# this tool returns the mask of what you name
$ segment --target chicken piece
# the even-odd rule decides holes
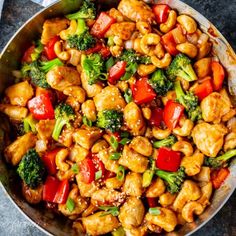
[[[136,0],[121,0],[121,1],[118,6],[118,10],[125,16],[133,21],[137,22],[140,21],[148,22],[148,23],[152,24],[155,20],[154,21],[155,17],[154,14],[152,10],[147,4],[142,1]]]
[[[124,111],[124,120],[125,124],[133,135],[135,136],[139,135],[143,135],[145,131],[145,124],[141,109],[133,102],[131,102],[125,106]]]
[[[67,147],[71,147],[71,146],[73,142],[73,137],[74,129],[72,128],[65,128],[64,130],[63,128],[61,135],[59,137],[58,143],[62,144],[62,145]]]
[[[111,8],[109,11],[109,15],[115,19],[116,19],[116,22],[124,22],[125,20],[125,18],[120,11],[119,11],[115,8]]]
[[[106,234],[113,231],[114,230],[119,227],[119,222],[117,218],[110,214],[107,214],[106,216],[105,212],[101,211],[94,214],[87,217],[82,217],[82,222],[87,234],[90,235],[101,235]]]
[[[166,188],[164,182],[161,178],[158,178],[154,180],[148,188],[146,192],[146,197],[154,198],[159,197],[164,193]]]
[[[129,197],[128,199],[120,209],[119,219],[122,224],[123,227],[127,229],[131,229],[134,227],[139,227],[142,222],[144,217],[145,211],[145,209],[143,204],[141,200],[135,197]]]
[[[125,193],[122,193],[117,191],[113,189],[102,188],[94,192],[91,197],[91,203],[95,206],[120,206],[125,200]]]
[[[36,125],[36,129],[38,134],[38,138],[43,140],[47,140],[51,138],[55,123],[55,120],[40,120]]]
[[[72,96],[72,97],[76,98],[76,99],[79,103],[83,103],[85,101],[86,97],[86,93],[84,89],[82,87],[78,86],[70,86],[66,88],[63,91],[64,94],[68,96]]]
[[[63,92],[67,87],[75,85],[79,85],[81,84],[80,75],[78,71],[70,67],[64,66],[57,66],[52,69],[46,74],[46,78],[48,83],[53,89]]]
[[[227,134],[228,130],[227,129],[224,125],[220,124],[211,124],[213,125],[203,122],[199,124],[198,124],[193,128],[192,133],[193,140],[197,147],[201,152],[207,156],[212,157],[216,157],[216,156],[221,149],[223,145],[224,141],[224,135]]]
[[[88,206],[88,204],[86,200],[79,195],[79,190],[77,186],[75,185],[74,185],[67,198],[72,200],[74,204],[74,208],[72,211],[68,209],[67,204],[59,204],[58,206],[58,210],[64,215],[71,219],[75,219],[79,216],[78,215],[85,211]]]
[[[232,104],[219,93],[215,92],[213,93],[210,94],[210,95],[203,99],[200,105],[202,111],[202,115],[203,119],[207,122],[219,123],[221,122],[221,118],[230,111],[231,105]]]
[[[102,130],[94,127],[90,129],[92,130],[84,129],[80,128],[76,130],[73,134],[73,138],[75,142],[84,148],[88,150],[92,147],[95,142],[102,136]]]
[[[148,158],[147,158],[131,149],[126,145],[125,144],[123,151],[123,152],[118,162],[119,164],[124,166],[128,168],[132,171],[136,173],[142,173],[147,169],[148,163]]]
[[[83,160],[88,156],[89,152],[90,151],[86,149],[79,145],[75,144],[71,149],[70,151],[69,158],[72,161],[77,163]]]
[[[124,182],[124,180],[120,180],[116,178],[118,177],[111,177],[113,178],[109,178],[105,180],[105,184],[108,189],[120,189]]]
[[[112,24],[108,31],[106,32],[105,37],[116,36],[117,36],[121,39],[125,41],[130,39],[135,29],[136,25],[135,23],[131,22],[120,22],[122,23],[118,23]]]
[[[5,91],[6,96],[9,98],[10,102],[12,105],[25,106],[27,105],[28,100],[32,98],[34,94],[34,92],[32,86],[27,82],[29,81],[25,81],[13,85],[7,88]]]
[[[82,176],[79,174],[76,175],[76,180],[80,193],[81,196],[84,197],[91,197],[93,193],[97,191],[99,188],[98,184],[96,183],[98,182],[93,181],[92,183],[88,184],[84,183],[82,180]]]
[[[0,104],[0,111],[7,115],[11,120],[22,121],[25,117],[26,119],[26,117],[28,113],[28,109],[24,107],[17,106],[8,104]]]
[[[18,164],[29,149],[34,147],[36,143],[37,139],[37,137],[31,132],[17,138],[15,141],[5,148],[4,153],[4,155],[8,163],[10,163],[15,166]]]
[[[48,19],[44,22],[43,27],[43,29],[41,39],[41,43],[45,45],[46,44],[55,36],[59,34],[62,30],[66,29],[69,24],[69,20],[68,20],[64,18],[54,18],[52,19]]]
[[[142,181],[142,175],[138,173],[130,172],[132,173],[127,174],[125,180],[123,187],[123,192],[124,192],[128,195],[136,197],[140,197],[141,196],[143,192]]]
[[[97,111],[101,111],[105,110],[110,109],[122,110],[126,105],[125,101],[121,95],[119,90],[117,87],[113,86],[107,86],[98,94],[94,97],[94,101]]]
[[[157,208],[161,213],[158,215],[153,215],[149,213],[146,214],[145,218],[147,221],[147,222],[152,224],[157,225],[164,229],[165,231],[170,232],[174,230],[177,224],[177,218],[175,214],[172,210],[164,208],[158,207]]]
[[[88,82],[89,78],[85,75],[87,74],[83,72],[81,74],[81,80],[83,89],[85,90],[88,97],[91,98],[95,96],[101,92],[103,88],[103,86],[102,85],[98,83],[91,85],[90,86]]]
[[[110,147],[109,149],[104,149],[97,154],[98,158],[102,161],[106,169],[112,172],[117,173],[118,171],[119,166],[118,161],[112,160],[109,159],[110,155],[114,152],[113,151]]]
[[[135,137],[134,137],[129,146],[134,150],[142,155],[146,156],[148,157],[152,155],[153,150],[152,145],[149,140],[145,137],[139,136]]]
[[[141,227],[137,227],[133,228],[135,227],[128,229],[124,229],[127,236],[146,236],[147,234],[147,228],[146,224],[144,225],[139,226]],[[161,231],[162,230],[158,231],[161,232]]]

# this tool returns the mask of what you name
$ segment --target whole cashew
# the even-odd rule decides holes
[[[224,150],[225,151],[227,151],[235,148],[236,146],[236,132],[232,132],[226,135],[228,136],[225,137]]]
[[[182,25],[187,32],[189,34],[193,34],[197,29],[197,24],[195,20],[191,17],[183,14],[183,15],[178,16],[177,18],[177,22],[181,24],[179,25]]]
[[[75,33],[77,29],[77,24],[76,20],[71,20],[70,25],[67,29],[61,31],[59,35],[60,35],[60,38],[64,40],[67,40],[68,36],[71,35],[75,34]]]
[[[187,119],[183,117],[181,118],[179,123],[180,127],[174,128],[173,131],[174,134],[177,135],[185,137],[190,135],[191,134],[191,130],[192,130],[194,126],[194,122],[189,119]]]
[[[199,215],[203,213],[204,209],[202,205],[199,203],[195,201],[193,201],[188,203],[183,207],[182,211],[182,215],[184,219],[188,222],[189,222],[189,223],[194,221],[193,214]]]
[[[151,27],[149,23],[147,22],[140,21],[136,23],[136,27],[141,34],[144,35],[150,33],[151,33]]]
[[[176,142],[172,147],[172,150],[177,151],[179,151],[183,153],[185,157],[186,156],[191,156],[193,153],[193,148],[191,144],[189,142],[185,141],[180,141]]]
[[[171,134],[171,130],[167,128],[168,129],[163,130],[155,126],[154,126],[152,130],[152,133],[154,137],[155,138],[159,140],[165,139],[166,138]]]
[[[65,160],[66,160],[69,154],[69,153],[68,149],[64,149],[66,148],[62,149],[57,153],[55,160],[56,164],[56,165],[58,169],[65,172],[65,171],[69,170],[70,166],[71,165],[67,164]]]
[[[54,49],[55,53],[59,59],[64,60],[68,60],[70,59],[70,55],[68,51],[64,51],[62,50],[63,46],[63,42],[59,41],[57,41],[54,46]]]
[[[75,66],[79,65],[81,57],[81,52],[79,50],[73,49],[68,49],[68,53],[70,54],[70,58],[68,62],[70,64],[74,66]]]
[[[157,179],[152,182],[152,183],[148,188],[146,192],[146,197],[155,198],[160,196],[164,193],[166,188],[164,182],[161,178],[157,178]]]
[[[157,57],[158,58],[160,59],[164,57],[165,55],[165,51],[163,45],[160,43],[158,43],[155,48],[154,53]]]
[[[133,49],[137,52],[143,54],[144,54],[144,53],[141,47],[141,38],[135,38],[133,44]]]
[[[172,194],[169,192],[165,192],[167,193],[163,193],[159,198],[159,204],[160,202],[161,206],[166,207],[172,204],[174,201],[177,195],[176,194]]]
[[[68,169],[70,170],[64,171],[66,172],[59,170],[56,175],[59,180],[61,181],[66,179],[70,180],[71,178],[75,176],[75,174],[73,170],[72,169]]]
[[[202,166],[201,169],[201,170],[198,174],[194,176],[194,179],[200,182],[209,182],[211,178],[210,173],[211,175],[211,171],[209,167]]]
[[[204,208],[211,203],[209,201],[213,191],[212,182],[208,182],[207,184],[202,187],[201,188],[202,195],[201,196],[198,200],[198,201]]]
[[[172,29],[173,29],[176,23],[177,18],[177,14],[175,10],[171,10],[169,13],[168,18],[166,22],[161,24],[160,26],[160,30],[164,33],[166,33],[170,31]]]
[[[186,91],[188,90],[190,85],[189,81],[186,80],[182,78],[177,76],[176,79],[177,80],[179,80],[183,89]]]
[[[185,54],[191,58],[192,58],[196,57],[198,52],[198,48],[195,45],[188,42],[183,43],[179,44],[176,47],[177,50]]]
[[[141,50],[146,54],[150,56],[154,55],[155,47],[160,41],[161,39],[159,35],[158,34],[151,33],[144,35],[141,39],[140,44]]]
[[[147,64],[149,65],[144,64],[140,64],[138,67],[137,73],[141,76],[144,77],[142,76],[146,76],[152,73],[156,70],[156,66],[152,64]]]
[[[87,100],[82,104],[81,108],[83,115],[84,115],[90,120],[93,122],[96,121],[97,117],[96,112],[96,108],[93,100]]]
[[[102,140],[99,140],[92,146],[91,151],[93,153],[97,153],[104,149],[109,147],[109,145],[105,140],[101,139]]]
[[[151,61],[153,64],[154,65],[158,68],[165,68],[169,66],[171,62],[172,58],[170,54],[168,53],[166,53],[162,59],[160,59],[156,56],[155,55],[151,56]]]

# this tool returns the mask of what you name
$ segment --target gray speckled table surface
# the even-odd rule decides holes
[[[236,51],[236,0],[223,0],[225,1],[217,0],[183,0],[187,3],[203,14],[205,16],[220,30]],[[2,18],[0,22],[0,51],[1,51],[10,38],[19,27],[36,12],[42,8],[28,0],[5,0]],[[46,235],[43,233],[29,222],[14,206],[7,198],[0,188],[0,236],[42,236]],[[231,198],[215,217],[200,230],[193,236],[236,236],[236,191]]]

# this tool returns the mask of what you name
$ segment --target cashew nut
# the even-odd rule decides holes
[[[158,34],[151,33],[144,35],[141,39],[140,44],[141,50],[147,55],[152,56],[154,55],[155,47],[160,41],[161,39],[159,35]]]
[[[198,52],[198,48],[194,45],[188,42],[183,43],[179,44],[176,47],[177,50],[185,54],[191,58],[192,58],[196,57]]]
[[[199,60],[195,63],[193,67],[194,67],[194,71],[196,72],[198,78],[205,78],[205,77],[210,75],[211,71],[211,58],[207,57],[209,58],[203,58]]]
[[[124,183],[124,179],[122,180],[118,180],[117,177],[111,177],[113,178],[109,178],[105,180],[105,184],[108,189],[120,189],[121,187]]]
[[[116,46],[112,46],[110,47],[110,51],[112,55],[112,56],[116,57],[120,56],[123,50],[123,47],[122,46],[114,45]]]
[[[187,32],[189,34],[193,34],[197,29],[197,24],[195,20],[191,17],[183,14],[183,15],[178,16],[177,18],[177,22],[181,24],[179,25],[182,25]]]
[[[144,53],[141,47],[141,38],[135,38],[133,44],[133,49],[137,52],[143,54],[144,54]]]
[[[172,29],[173,29],[176,24],[177,16],[177,14],[175,10],[171,10],[169,13],[167,20],[165,23],[160,24],[160,29],[163,33],[167,33],[168,32]]]
[[[67,40],[68,36],[71,35],[75,34],[75,33],[77,29],[77,24],[76,20],[71,20],[70,22],[70,26],[66,29],[61,31],[60,34],[59,33],[61,39],[66,40]]]
[[[196,183],[191,180],[185,180],[185,181],[182,186],[182,188],[178,194],[173,204],[173,209],[176,211],[181,212],[185,204],[190,201],[194,201],[198,200],[201,196],[201,191],[199,187]]]
[[[106,141],[101,139],[102,140],[99,140],[92,146],[91,151],[93,153],[97,153],[104,149],[109,147],[109,145]]]
[[[211,177],[211,175],[210,177],[211,171],[209,167],[202,166],[201,170],[198,174],[194,176],[194,179],[200,182],[209,182]]]
[[[138,21],[136,24],[137,31],[138,29],[139,31],[142,35],[144,35],[150,33],[151,33],[152,29],[151,31],[151,27],[149,23],[147,22],[142,21]]]
[[[160,59],[156,56],[151,56],[151,61],[153,64],[154,65],[158,68],[165,68],[169,66],[172,60],[172,58],[170,54],[168,53],[166,53],[162,59]]]
[[[164,130],[159,128],[155,126],[154,126],[152,130],[152,133],[154,137],[155,138],[159,140],[165,139],[166,138],[171,134],[171,130],[167,128],[167,129]]]
[[[155,48],[154,53],[157,57],[158,58],[160,59],[164,57],[165,55],[165,51],[163,45],[160,43],[158,43]]]
[[[96,110],[95,105],[93,100],[87,100],[82,104],[81,108],[83,115],[87,117],[87,118],[93,122],[96,121],[97,117],[96,114]]]
[[[152,151],[153,151],[152,145],[149,140],[145,137],[141,136],[137,136],[133,138],[129,146],[131,148],[137,152],[138,153],[148,157],[148,156],[152,155]]]
[[[65,61],[70,59],[70,55],[68,51],[63,51],[63,42],[61,41],[57,41],[54,46],[54,51],[57,57],[62,60],[66,60]]]
[[[190,135],[191,134],[191,130],[192,130],[194,126],[194,122],[189,119],[187,119],[183,117],[182,117],[179,122],[180,127],[178,127],[174,129],[173,128],[173,132],[176,136],[177,135],[185,137]]]
[[[66,148],[62,149],[57,153],[55,160],[56,164],[56,165],[58,169],[65,172],[65,171],[69,170],[70,166],[71,165],[67,164],[65,160],[66,160],[69,154],[69,153],[68,149],[64,149]]]
[[[236,132],[236,117],[232,117],[229,121],[228,119],[227,125],[227,129],[228,127],[229,131]]]
[[[199,40],[198,41],[198,45],[197,45],[199,49],[198,52],[197,59],[199,59],[203,58],[208,55],[211,50],[212,44],[212,43],[208,41],[209,37],[207,34],[202,33],[200,36]]]
[[[146,76],[152,73],[156,70],[156,66],[152,64],[147,64],[149,65],[144,64],[140,64],[138,67],[137,73],[141,76]]]
[[[202,187],[201,188],[202,195],[201,196],[198,200],[198,201],[204,208],[211,203],[209,201],[212,194],[213,190],[212,182],[208,182],[207,184]]]
[[[79,103],[83,103],[85,101],[86,97],[86,93],[84,89],[82,87],[78,86],[68,86],[70,87],[66,87],[63,91],[64,94],[68,96],[72,96],[76,98],[76,99]]]
[[[68,49],[68,53],[70,54],[70,58],[68,62],[70,64],[74,66],[77,66],[80,62],[81,56],[81,52],[79,50],[73,49]]]
[[[149,120],[151,118],[151,114],[152,112],[150,108],[146,107],[144,107],[143,109],[142,107],[142,112],[145,119]]]
[[[161,196],[165,191],[166,188],[164,182],[161,178],[158,178],[153,181],[152,182],[152,183],[148,188],[146,192],[146,197],[154,198],[157,197]]]
[[[181,162],[181,166],[185,167],[185,173],[189,176],[193,176],[197,174],[201,171],[201,167],[204,161],[204,155],[200,152],[197,149],[192,156],[187,156],[183,157],[182,161]]]
[[[159,198],[159,204],[160,202],[161,206],[166,207],[172,204],[174,201],[177,195],[176,194],[172,194],[169,192],[165,192],[167,193],[163,193]]]
[[[203,213],[204,209],[202,205],[199,203],[195,201],[193,201],[188,203],[183,207],[182,211],[182,215],[184,219],[185,220],[190,223],[194,221],[193,214],[199,215]]]
[[[179,141],[177,142],[172,146],[172,150],[177,151],[179,151],[183,153],[185,157],[186,155],[187,157],[192,155],[193,153],[193,148],[191,144],[189,142],[185,141]]]
[[[225,137],[224,150],[225,151],[227,151],[235,148],[236,146],[236,132],[232,132],[226,135],[228,136]]]
[[[177,75],[176,80],[179,80],[183,89],[186,91],[188,90],[190,85],[189,81],[186,80],[181,77],[178,77]]]
[[[73,170],[72,169],[68,169],[70,170],[64,171],[66,172],[59,170],[56,175],[59,180],[61,181],[66,179],[70,180],[71,178],[75,176],[75,174]]]

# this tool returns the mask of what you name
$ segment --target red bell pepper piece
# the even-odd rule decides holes
[[[43,200],[46,201],[50,202],[54,202],[54,200],[57,190],[59,186],[60,182],[56,177],[51,176],[47,176],[47,178],[43,186]]]
[[[140,105],[141,104],[151,102],[154,98],[155,100],[156,94],[151,86],[148,82],[148,78],[147,77],[143,77],[136,81],[136,83],[131,87],[133,98],[134,98],[134,102]]]
[[[221,168],[221,169],[214,172],[213,173],[211,177],[212,183],[214,188],[216,189],[220,188],[220,187],[226,179],[230,173],[229,169],[227,168]]]
[[[32,98],[28,103],[28,107],[34,118],[38,120],[53,119],[54,119],[54,111],[49,95],[45,94],[46,95],[42,94],[42,95]]]
[[[215,91],[219,91],[222,87],[224,79],[225,79],[225,72],[223,67],[219,62],[213,61],[212,60],[211,67],[213,75],[213,87]]]
[[[95,172],[100,171],[101,169],[102,173],[102,177],[106,176],[105,175],[105,171],[106,171],[105,167],[103,163],[98,157],[96,154],[92,154],[92,160],[94,164],[95,168]]]
[[[61,149],[62,148],[57,148],[53,150],[45,153],[42,157],[42,160],[47,170],[50,175],[55,175],[57,172],[55,160],[55,158],[57,154]]]
[[[201,83],[196,86],[193,91],[196,96],[198,96],[199,100],[201,101],[206,97],[213,92],[213,88],[211,80],[211,77],[207,77],[206,80],[205,80]]]
[[[109,47],[105,46],[103,46],[100,51],[101,56],[104,58],[106,58],[110,56],[111,54]]]
[[[160,148],[158,152],[158,156],[156,160],[156,167],[162,170],[166,171],[175,172],[179,169],[181,160],[180,152],[174,151],[168,148],[164,147],[162,148]]]
[[[95,166],[92,160],[93,159],[87,158],[82,161],[81,162],[79,166],[80,166],[80,171],[82,178],[82,180],[83,182],[88,184],[95,180],[95,170],[96,172]]]
[[[147,200],[149,208],[156,207],[158,204],[158,198],[155,198],[147,197]]]
[[[32,61],[31,54],[34,53],[35,47],[35,45],[33,45],[29,47],[25,52],[23,56],[21,61],[23,62],[21,63],[31,63]]]
[[[103,12],[102,11],[96,21],[92,27],[91,32],[91,34],[99,38],[102,38],[108,30],[112,24],[116,22],[116,20],[112,17],[107,14],[108,13]]]
[[[178,122],[184,111],[184,106],[183,106],[180,104],[171,100],[169,100],[165,106],[164,110],[164,114],[163,115],[164,121],[166,125],[169,129],[173,129],[177,126]]]
[[[124,75],[126,71],[126,66],[128,64],[124,61],[118,61],[117,63],[110,68],[108,78],[108,82],[114,85],[116,82],[118,80]]]
[[[56,58],[57,58],[57,56],[54,50],[54,46],[56,43],[56,42],[60,40],[59,36],[56,36],[52,38],[44,47],[44,53],[48,60],[52,60]]]
[[[55,203],[62,204],[66,203],[66,201],[68,197],[70,186],[69,187],[69,182],[66,178],[65,180],[61,181],[59,185],[53,201]]]
[[[163,120],[163,109],[159,108],[156,108],[152,110],[151,117],[149,121],[151,125],[157,126],[161,126],[160,125]]]
[[[97,44],[93,47],[85,51],[85,55],[86,54],[89,55],[87,54],[97,53],[101,50],[103,46],[102,43],[98,42],[99,43],[95,43]]]
[[[158,24],[160,24],[166,22],[168,17],[169,11],[171,10],[169,6],[166,4],[158,4],[154,5],[152,9],[154,13],[155,17],[156,20]]]
[[[177,45],[175,41],[174,37],[172,33],[172,31],[169,32],[162,36],[162,39],[161,39],[164,46],[167,52],[174,56],[176,56],[179,52],[176,48]]]

